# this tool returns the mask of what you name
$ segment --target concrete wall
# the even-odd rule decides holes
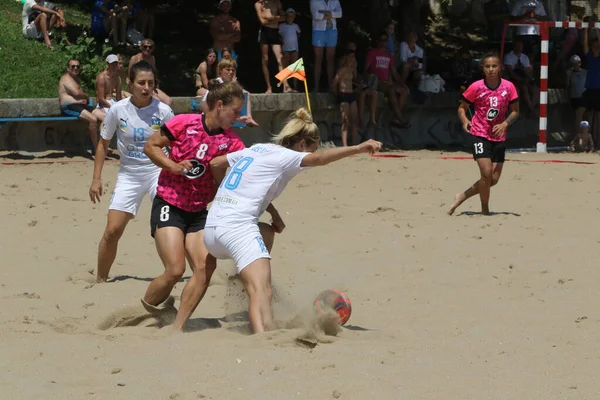
[[[462,130],[456,112],[459,97],[459,93],[441,93],[433,95],[422,105],[409,104],[406,110],[413,127],[402,130],[390,126],[391,114],[388,110],[384,98],[380,96],[378,115],[378,126],[363,134],[399,148],[409,149],[436,148],[446,149],[463,147],[466,143],[467,136]],[[27,122],[9,123],[0,127],[0,150],[39,152],[50,150],[61,150],[69,152],[78,152],[90,149],[86,124],[79,121],[59,122]],[[247,144],[268,140],[271,133],[278,131],[290,113],[300,107],[307,107],[304,94],[277,94],[273,95],[253,94],[251,98],[253,116],[261,127],[239,129],[238,132]],[[332,94],[310,94],[314,118],[321,130],[323,140],[339,144],[341,122],[339,109]],[[563,91],[551,90],[549,94],[549,145],[562,145],[561,137],[568,136],[572,131],[573,117],[567,94]],[[45,116],[61,115],[57,99],[0,99],[0,117]],[[509,147],[535,147],[538,131],[538,120],[521,118],[509,130]],[[176,114],[191,112],[191,98],[174,98],[173,109]]]

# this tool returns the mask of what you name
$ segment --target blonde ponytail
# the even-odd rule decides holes
[[[293,147],[297,143],[304,139],[307,146],[318,143],[320,139],[320,132],[318,126],[313,121],[311,114],[304,108],[300,108],[291,114],[281,131],[276,135],[273,136],[272,141],[276,144],[289,148]]]

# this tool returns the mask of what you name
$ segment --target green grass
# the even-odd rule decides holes
[[[12,0],[0,0],[1,4],[0,17],[0,98],[36,98],[57,97],[58,80],[66,71],[66,63],[77,46],[67,49],[63,46],[57,45],[57,37],[52,37],[56,47],[54,51],[47,48],[44,43],[28,39],[23,36],[21,18],[22,7],[19,1]],[[89,14],[71,5],[66,5],[59,2],[52,2],[65,11],[68,23],[78,30],[89,29],[90,21]],[[82,83],[83,89],[90,95],[94,95],[93,80],[88,76],[96,76],[90,72]],[[98,69],[98,60],[94,59],[93,68]]]

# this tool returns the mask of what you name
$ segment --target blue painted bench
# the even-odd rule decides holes
[[[202,111],[201,107],[200,102],[193,98],[192,98],[190,103],[192,112],[200,112]],[[244,103],[241,111],[240,116],[246,116],[247,114],[248,93],[244,93]],[[237,121],[233,124],[233,128],[243,128],[247,126],[248,125],[242,122]]]
[[[49,121],[74,121],[80,119],[77,117],[60,115],[62,116],[50,116],[32,117],[28,116],[18,117],[5,117],[7,118],[0,117],[0,125],[3,125],[9,122],[26,122]],[[92,99],[91,98],[88,104],[90,106],[94,106]]]

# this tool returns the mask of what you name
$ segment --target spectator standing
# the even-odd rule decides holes
[[[352,51],[346,50],[341,60],[341,64],[334,78],[332,85],[332,90],[337,96],[338,102],[340,106],[340,110],[342,122],[341,128],[342,146],[348,146],[348,135],[349,125],[351,128],[351,140],[354,145],[359,144],[358,131],[358,120],[357,99],[354,90],[353,83],[356,79],[356,60]]]
[[[581,57],[574,55],[569,59],[571,66],[568,72],[568,84],[572,107],[575,113],[575,133],[579,128],[587,107],[584,101],[583,96],[585,90],[585,86],[587,78],[587,70],[582,68]]]
[[[145,39],[142,43],[140,48],[141,52],[131,57],[129,64],[128,76],[131,74],[131,68],[138,62],[142,60],[149,62],[152,66],[156,68],[156,63],[154,55],[153,56],[154,42],[150,39]],[[170,106],[172,103],[172,99],[164,92],[158,88],[158,83],[156,83],[154,91],[156,98],[166,104]]]
[[[262,59],[262,69],[266,85],[266,92],[267,94],[272,92],[271,77],[268,66],[269,58],[269,46],[275,57],[279,71],[283,70],[282,57],[282,39],[279,30],[279,23],[286,20],[280,0],[260,0],[255,3],[256,14],[261,24],[259,32],[258,40],[260,44]],[[287,81],[284,81],[284,91],[288,92],[290,90]]]
[[[582,95],[584,106],[579,108],[586,108],[594,111],[594,119],[592,123],[594,131],[595,143],[599,142],[597,134],[600,127],[600,42],[597,38],[590,41],[589,29],[583,29],[583,48],[586,58],[587,72],[585,84],[585,91]]]
[[[217,55],[217,61],[222,60],[222,50],[226,48],[230,49],[234,60],[238,61],[238,56],[234,49],[234,45],[240,42],[241,38],[241,29],[240,22],[234,17],[230,15],[232,4],[230,0],[220,0],[219,2],[218,9],[220,13],[213,18],[210,23],[210,32],[213,39],[213,48]]]
[[[99,110],[94,109],[90,104],[90,97],[81,89],[79,78],[79,73],[81,69],[81,65],[79,61],[73,59],[68,61],[67,66],[67,72],[60,78],[58,92],[62,115],[77,117],[88,122],[89,135],[93,146],[94,155],[98,142],[98,124],[99,120],[98,116]]]
[[[22,14],[22,19],[23,35],[30,39],[43,40],[47,47],[53,51],[54,47],[50,39],[50,31],[55,27],[66,28],[66,23],[63,10],[47,8],[42,0],[26,0],[23,5]]]
[[[488,39],[494,42],[500,42],[502,39],[505,23],[510,21],[510,12],[508,0],[491,0],[484,4],[484,13],[487,20]]]
[[[310,0],[310,8],[312,16],[312,42],[315,58],[314,72],[315,86],[315,91],[318,92],[320,83],[323,60],[323,54],[325,51],[326,63],[326,68],[328,80],[328,86],[332,83],[335,71],[335,51],[338,41],[337,19],[342,18],[342,9],[339,0]]]
[[[288,8],[286,11],[286,21],[279,25],[279,32],[283,42],[283,57],[282,62],[284,66],[288,66],[297,61],[299,57],[299,46],[298,39],[301,33],[301,28],[295,23],[296,11],[292,8]]]
[[[346,45],[346,50],[355,58],[355,72],[354,91],[357,97],[358,119],[359,125],[362,129],[365,125],[363,120],[365,99],[370,98],[369,120],[369,124],[376,127],[376,116],[378,100],[378,94],[375,89],[367,85],[367,81],[364,77],[364,75],[359,74],[358,67],[358,62],[356,53],[357,51],[357,47],[355,42],[348,42]]]

